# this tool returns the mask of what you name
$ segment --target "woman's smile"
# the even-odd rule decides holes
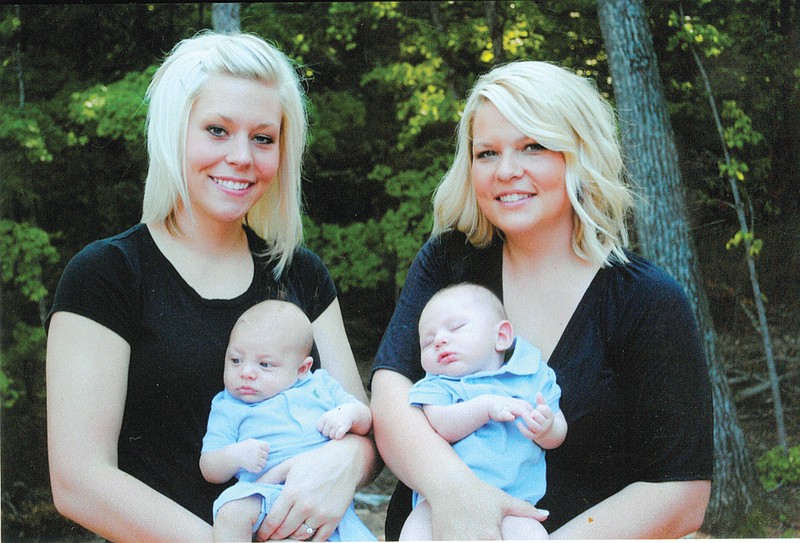
[[[471,171],[472,183],[479,207],[488,220],[507,236],[521,235],[528,238],[535,228],[540,234],[545,226],[570,229],[572,224],[572,207],[567,194],[565,176],[566,166],[562,153],[546,149],[531,137],[523,133],[507,120],[491,102],[485,102],[475,113],[473,123],[473,145]]]
[[[233,191],[242,191],[252,186],[253,184],[252,182],[226,178],[218,177],[211,177],[211,180],[218,185],[225,189]]]
[[[258,82],[236,77],[217,75],[209,80],[192,107],[187,132],[186,155],[187,179],[193,211],[198,215],[225,222],[239,222],[263,195],[275,178],[279,166],[282,111],[280,99],[275,89]],[[229,96],[238,96],[236,101],[229,100]]]

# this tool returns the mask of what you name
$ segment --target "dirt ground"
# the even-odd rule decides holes
[[[734,399],[739,423],[743,431],[753,463],[769,450],[778,445],[776,418],[771,391],[767,388],[768,372],[762,339],[743,316],[741,321],[730,330],[719,333],[718,346]],[[783,304],[772,301],[768,317],[776,367],[780,378],[780,388],[787,438],[789,447],[800,445],[800,312],[795,301]],[[727,537],[767,537],[771,538],[800,537],[800,485],[786,485],[765,494],[739,532],[721,535]]]
[[[356,513],[377,538],[380,541],[385,541],[385,536],[384,525],[389,496],[393,490],[397,480],[394,476],[388,469],[384,469],[375,481],[356,495],[355,503]]]

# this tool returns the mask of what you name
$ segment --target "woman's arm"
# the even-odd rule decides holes
[[[432,429],[421,410],[408,404],[408,393],[412,383],[406,377],[390,370],[380,369],[373,375],[372,398],[373,424],[378,447],[386,464],[398,478],[424,496],[431,505],[433,517],[433,539],[457,540],[476,539],[500,539],[500,525],[503,517],[508,515],[525,516],[543,520],[544,516],[528,503],[514,498],[477,478],[453,450],[451,446]]]
[[[687,481],[683,482],[634,483],[583,513],[552,533],[551,539],[634,539],[679,538],[698,530],[703,522],[704,514],[710,495],[710,481]]]
[[[92,320],[71,313],[59,312],[52,317],[48,335],[46,374],[47,385],[48,448],[51,482],[54,501],[59,512],[105,538],[114,541],[174,541],[178,540],[211,541],[211,527],[185,509],[119,469],[117,448],[127,391],[127,378],[130,348],[120,336]]]
[[[351,394],[363,403],[369,407],[369,402],[345,329],[339,302],[337,297],[328,307],[312,324],[315,340],[320,358],[320,365]],[[354,436],[353,440],[361,442],[362,453],[348,461],[360,467],[356,488],[368,484],[378,475],[382,466],[378,459],[378,454],[372,436],[358,438]]]
[[[345,388],[345,390],[367,405],[369,402],[346,334],[338,298],[334,300],[325,311],[312,323],[314,338],[320,357],[320,365]]]
[[[352,502],[357,487],[370,481],[377,473],[378,457],[374,442],[370,437],[349,434],[340,440],[332,440],[320,448],[297,456],[276,466],[261,478],[259,482],[276,483],[285,482],[285,486],[258,532],[258,539],[309,538],[301,527],[303,523],[316,530],[312,539],[318,541],[327,540]],[[334,300],[330,305],[312,324],[321,366],[351,394],[366,404],[367,398],[345,330],[338,300]]]

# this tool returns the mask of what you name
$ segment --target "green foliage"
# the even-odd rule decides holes
[[[9,408],[13,406],[21,395],[20,391],[13,387],[14,381],[7,375],[3,369],[4,362],[2,356],[0,356],[0,403],[3,408]]]
[[[776,447],[768,451],[757,460],[757,467],[760,479],[762,484],[767,491],[771,491],[783,485],[796,485],[800,484],[800,445],[789,448],[787,452],[781,447]]]
[[[366,125],[366,108],[362,99],[349,92],[333,90],[315,93],[308,105],[309,111],[310,136],[309,149],[318,160],[333,157],[340,152],[340,135],[362,130]]]
[[[724,128],[724,138],[727,146],[732,149],[741,149],[746,145],[756,145],[760,143],[764,140],[764,136],[753,128],[752,121],[750,117],[739,107],[736,101],[732,100],[726,100],[723,104],[723,108],[721,115],[724,120],[729,121],[729,125]]]
[[[2,264],[2,279],[4,285],[8,284],[16,288],[31,302],[37,302],[43,299],[47,294],[47,290],[42,281],[43,273],[43,265],[56,263],[59,258],[58,252],[51,244],[50,235],[39,228],[26,223],[16,223],[5,219],[0,221],[0,260]]]
[[[706,57],[712,57],[719,56],[727,46],[732,45],[733,39],[727,34],[719,30],[714,25],[702,22],[699,17],[686,15],[682,17],[672,10],[669,14],[668,26],[677,29],[668,42],[668,50],[678,48],[685,51],[693,47],[703,52]]]
[[[733,156],[728,163],[722,161],[718,163],[720,174],[725,179],[734,178],[741,183],[745,180],[745,174],[750,170],[746,163],[741,162]]]
[[[53,156],[49,151],[41,129],[42,116],[38,114],[38,109],[30,106],[23,110],[0,106],[0,139],[7,145],[11,142],[11,147],[15,146],[21,149],[27,163],[43,163],[53,161]]]
[[[147,87],[157,67],[153,66],[144,71],[126,74],[122,80],[108,84],[98,84],[84,91],[72,93],[68,112],[75,123],[91,130],[94,136],[101,138],[117,139],[140,144],[144,141],[147,106],[144,100]],[[79,138],[72,138],[70,142],[87,145],[90,136],[85,134]]]
[[[322,258],[332,275],[336,279],[337,289],[344,294],[354,288],[374,289],[382,283],[386,283],[389,276],[386,261],[388,256],[382,246],[382,232],[377,221],[358,222],[343,226],[328,224],[316,225],[306,218],[304,228],[307,245]]]
[[[41,229],[27,223],[16,223],[5,219],[0,221],[0,257],[3,288],[4,307],[20,307],[27,304],[41,302],[48,292],[43,280],[45,267],[54,265],[59,259],[57,251],[51,244],[51,237]],[[5,318],[4,326],[12,326],[11,343],[3,346],[0,356],[0,395],[4,409],[12,407],[23,394],[19,386],[19,381],[11,376],[23,365],[20,361],[44,359],[45,334],[40,321],[32,326],[12,315]]]
[[[36,326],[31,326],[22,321],[18,321],[14,324],[11,343],[0,356],[0,396],[3,408],[12,408],[20,398],[26,397],[26,393],[21,387],[21,379],[12,378],[9,374],[13,371],[20,372],[32,366],[31,361],[41,361],[45,359],[46,337],[44,329],[39,322]]]
[[[763,240],[756,238],[752,232],[745,233],[740,229],[726,244],[726,249],[729,250],[738,247],[742,244],[746,246],[749,245],[749,250],[750,256],[757,256],[763,247]]]

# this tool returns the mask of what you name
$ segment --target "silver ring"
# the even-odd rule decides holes
[[[305,523],[302,523],[302,525],[305,529],[306,533],[309,535],[313,535],[316,531],[316,530],[312,528]]]

